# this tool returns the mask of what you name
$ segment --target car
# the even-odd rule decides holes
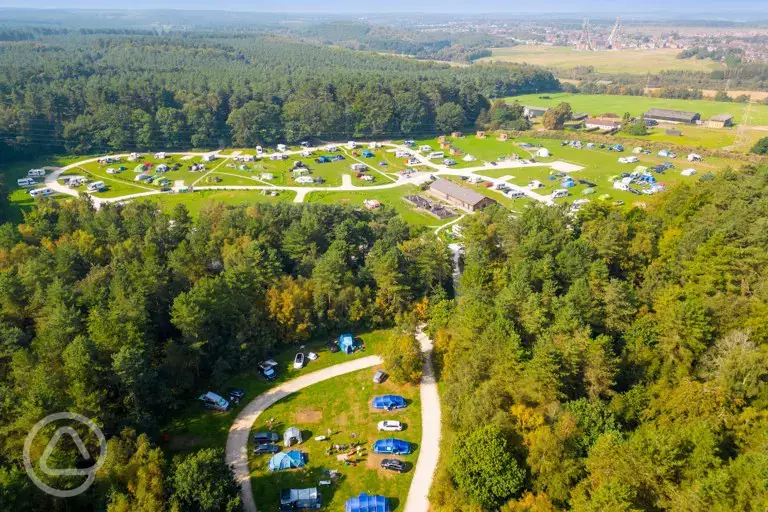
[[[373,378],[373,382],[378,384],[383,382],[387,377],[388,376],[386,372],[382,370],[378,370],[375,374]]]
[[[262,362],[258,363],[258,367],[263,376],[269,380],[274,380],[277,376],[276,370],[277,364],[276,362],[272,360]]]
[[[331,340],[327,345],[328,350],[332,353],[340,352],[340,348],[338,346],[337,342],[335,340]]]
[[[198,398],[203,404],[204,408],[220,411],[227,411],[230,407],[230,403],[226,400],[220,396],[215,393],[209,391]]]
[[[302,369],[305,363],[305,358],[304,354],[300,352],[301,353],[297,353],[294,359],[293,368],[296,369]]]
[[[257,444],[262,444],[275,443],[279,441],[279,435],[274,432],[258,432],[253,435],[254,442]]]
[[[377,425],[377,429],[380,431],[403,431],[403,425],[400,421],[390,420],[380,421]]]
[[[230,387],[231,388],[227,388],[226,393],[230,402],[233,403],[238,404],[244,396],[245,392],[243,389]]]
[[[620,206],[624,205],[624,201],[620,200],[616,200],[618,201],[614,201],[613,204],[615,206]]]
[[[403,473],[406,469],[406,465],[403,461],[396,459],[382,459],[380,465],[382,469]]]
[[[272,454],[276,453],[280,451],[280,447],[274,444],[259,444],[254,447],[254,454]]]
[[[170,187],[163,187],[159,190],[162,192],[169,192],[173,189]]]
[[[488,162],[491,164],[489,165],[496,166],[497,164],[497,163],[493,161]]]

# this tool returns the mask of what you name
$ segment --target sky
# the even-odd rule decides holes
[[[312,12],[335,13],[388,12],[451,13],[509,13],[530,14],[551,12],[572,13],[585,12],[648,13],[652,11],[661,13],[673,11],[677,13],[687,12],[690,16],[699,13],[732,13],[736,11],[752,11],[765,12],[768,19],[768,0],[677,0],[673,2],[666,0],[612,0],[538,0],[534,2],[517,0],[494,1],[490,0],[387,0],[383,2],[352,0],[294,0],[287,2],[256,0],[228,0],[216,2],[209,0],[122,0],[0,0],[0,7],[103,9],[151,9],[214,10],[269,12]]]

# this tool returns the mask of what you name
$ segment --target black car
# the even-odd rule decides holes
[[[332,353],[340,352],[339,351],[340,349],[336,341],[330,341],[327,345],[328,350]]]
[[[280,447],[274,444],[259,444],[254,447],[254,454],[272,454],[276,453],[280,451]]]
[[[256,432],[253,437],[255,444],[261,444],[274,443],[278,441],[279,437],[277,433],[271,432]]]
[[[383,459],[380,464],[381,468],[388,470],[402,473],[406,471],[406,466],[404,462],[400,460],[396,459]]]
[[[244,396],[245,393],[243,389],[238,388],[234,388],[230,387],[232,388],[227,388],[226,392],[230,402],[235,403],[235,404],[239,403]]]
[[[162,192],[169,192],[173,189],[170,187],[163,187],[159,190]]]

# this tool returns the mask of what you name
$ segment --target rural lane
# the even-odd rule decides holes
[[[417,462],[405,506],[404,512],[427,512],[429,508],[428,495],[437,466],[439,458],[441,434],[441,414],[439,394],[432,361],[433,347],[433,341],[422,331],[423,325],[417,329],[417,338],[420,344],[422,352],[422,377],[420,387],[420,393],[422,412],[422,435]]]
[[[227,465],[231,467],[237,480],[241,486],[241,494],[245,512],[257,512],[256,504],[253,496],[250,479],[250,472],[248,462],[248,442],[251,429],[259,415],[266,409],[283,398],[308,386],[352,372],[382,364],[382,358],[374,355],[342,363],[313,372],[283,383],[260,395],[246,405],[235,420],[229,432],[227,440],[225,458]]]

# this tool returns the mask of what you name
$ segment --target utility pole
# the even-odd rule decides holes
[[[618,48],[617,38],[618,36],[619,30],[621,26],[621,17],[619,16],[616,20],[615,24],[608,39],[607,44],[608,48],[611,49]]]
[[[588,18],[585,18],[583,24],[582,32],[578,47],[580,50],[587,51],[594,51],[589,31],[589,22]]]

